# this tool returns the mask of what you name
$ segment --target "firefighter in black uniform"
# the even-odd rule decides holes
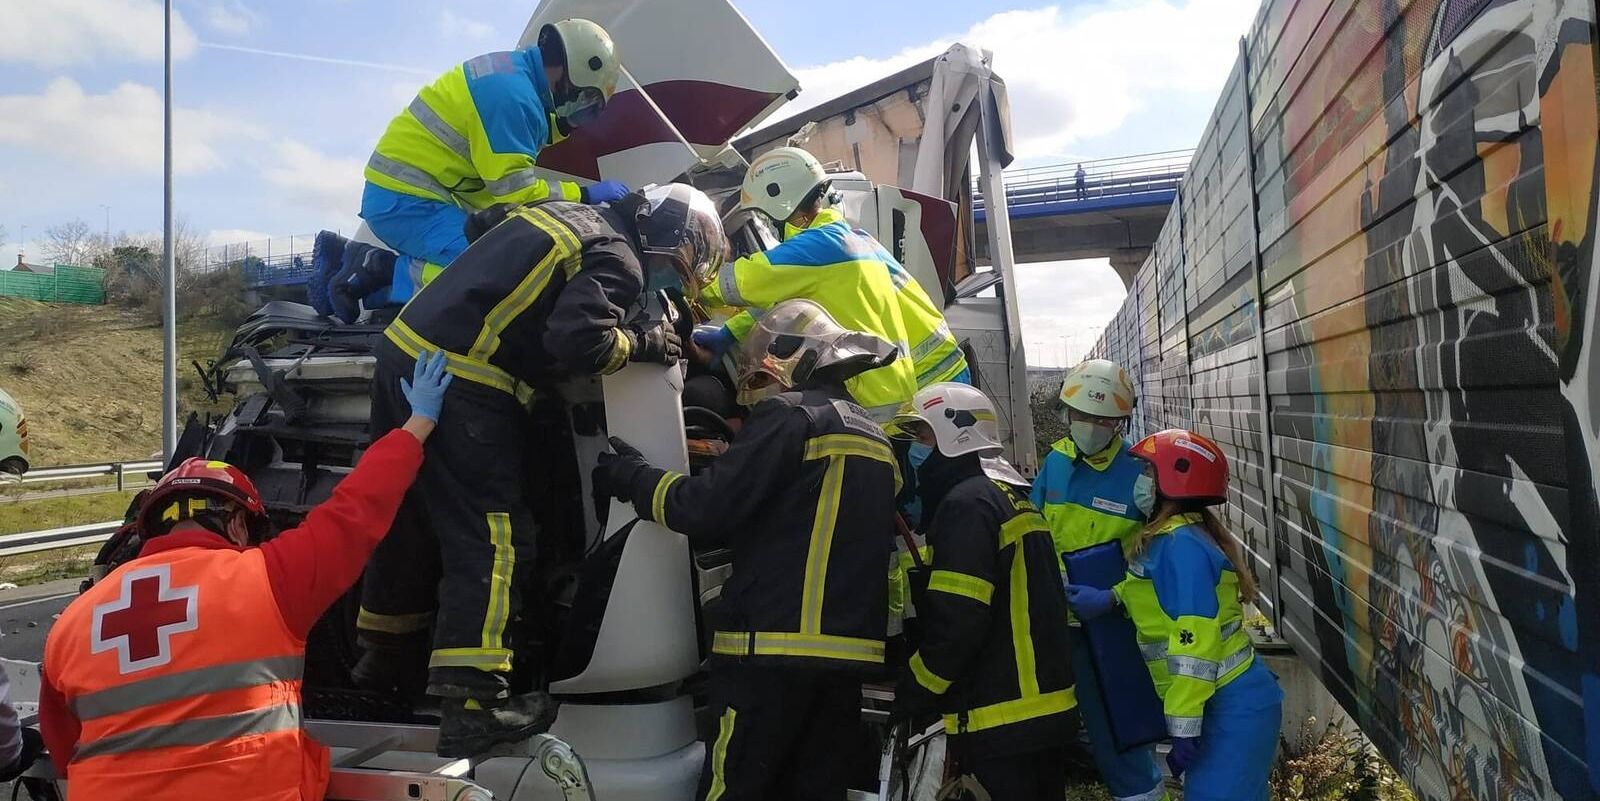
[[[845,799],[848,782],[840,749],[855,742],[860,718],[860,688],[863,675],[882,671],[886,632],[887,568],[891,554],[898,472],[887,436],[843,388],[845,379],[893,361],[895,346],[870,334],[846,331],[813,301],[791,300],[769,308],[744,346],[738,401],[754,408],[728,450],[701,474],[691,477],[652,467],[629,445],[613,438],[614,450],[596,470],[595,485],[632,504],[638,514],[688,536],[698,545],[723,545],[733,550],[733,574],[722,593],[720,616],[714,620],[712,701],[721,723],[702,774],[699,797],[704,801]]]
[[[963,773],[975,777],[995,801],[1060,801],[1065,793],[1067,746],[1077,726],[1066,600],[1059,565],[1046,521],[1029,502],[1029,482],[1002,459],[994,406],[982,392],[966,384],[938,383],[922,389],[889,426],[895,437],[913,437],[934,450],[917,471],[932,561],[926,589],[915,600],[924,635],[896,689],[896,711],[903,716],[938,710]]]
[[[366,652],[352,675],[359,686],[392,691],[427,647],[427,628],[434,628],[426,691],[442,700],[438,753],[455,757],[479,754],[496,742],[520,740],[550,725],[556,707],[542,692],[512,698],[508,688],[513,655],[505,630],[520,608],[517,577],[531,566],[535,532],[526,494],[529,471],[527,404],[535,387],[566,374],[610,374],[632,361],[675,363],[682,348],[669,325],[638,317],[646,291],[688,281],[723,256],[726,243],[713,201],[689,185],[672,184],[635,193],[608,208],[559,201],[514,207],[403,308],[376,347],[377,369],[372,386],[371,434],[375,438],[401,422],[407,413],[400,385],[420,352],[443,351],[455,380],[448,391],[452,414],[430,439],[422,472],[367,569],[357,624]]]

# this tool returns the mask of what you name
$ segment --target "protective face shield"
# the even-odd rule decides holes
[[[563,135],[598,118],[615,90],[621,71],[620,62],[609,34],[598,24],[584,19],[567,19],[543,26],[537,39],[541,51],[562,53],[565,67],[563,77],[551,89],[556,104],[552,110]]]
[[[643,252],[646,256],[646,289],[679,288],[689,297],[696,297],[705,282],[715,279],[727,252],[728,244],[715,204],[705,193],[687,184],[650,185],[641,190],[645,200],[638,208],[636,226]]]
[[[891,436],[898,438],[914,438],[920,425],[931,429],[940,453],[947,457],[956,457],[971,453],[978,453],[984,456],[996,456],[1002,451],[997,418],[993,404],[982,392],[968,385],[951,382],[942,382],[920,389],[885,428]]]
[[[860,373],[886,365],[897,357],[898,349],[892,344],[873,335],[846,329],[833,319],[824,308],[812,301],[795,299],[777,304],[760,316],[740,353],[740,369],[736,388],[740,405],[751,405],[762,399],[822,377],[841,382]]]

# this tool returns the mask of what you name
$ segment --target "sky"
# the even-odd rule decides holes
[[[451,0],[175,0],[175,205],[188,226],[215,244],[355,228],[363,162],[384,127],[421,85],[467,57],[513,46],[538,2]],[[1013,0],[812,0],[802,6],[774,0],[733,1],[799,79],[803,90],[793,108],[815,105],[966,41],[995,51],[995,67],[1008,83],[1019,168],[1192,147],[1197,141],[1257,7],[1256,0],[1114,0],[1045,4]],[[162,206],[162,5],[154,0],[0,0],[0,224],[6,232],[0,262],[12,264],[19,245],[34,253],[44,228],[76,217],[113,233],[160,231]],[[1022,265],[1019,269],[1025,340],[1033,365],[1056,366],[1077,361],[1123,300],[1122,284],[1103,260]]]

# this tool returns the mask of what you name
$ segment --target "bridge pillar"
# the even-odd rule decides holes
[[[1122,280],[1126,289],[1131,290],[1136,272],[1143,264],[1151,252],[1151,247],[1136,247],[1132,248],[1121,248],[1111,251],[1108,256],[1110,265]]]

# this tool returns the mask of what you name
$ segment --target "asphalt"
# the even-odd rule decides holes
[[[81,579],[66,579],[9,590],[0,590],[0,657],[36,662],[41,659],[46,636],[56,617],[77,594]]]

